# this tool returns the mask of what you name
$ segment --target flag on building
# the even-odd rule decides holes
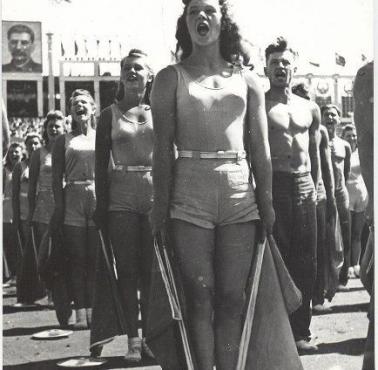
[[[65,51],[62,41],[61,42],[61,56],[63,57],[65,55]]]
[[[74,44],[74,52],[75,56],[78,55],[78,49],[79,51],[78,45],[75,39]]]
[[[84,39],[84,46],[85,52],[85,56],[88,57],[89,52],[87,44],[87,39]]]
[[[345,58],[341,55],[337,53],[335,53],[335,62],[336,64],[341,66],[344,67],[346,63],[346,62]]]

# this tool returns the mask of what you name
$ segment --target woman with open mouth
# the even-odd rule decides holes
[[[109,277],[102,253],[98,255],[96,275],[95,300],[93,314],[93,324],[91,330],[91,354],[99,354],[103,345],[117,335],[128,334],[128,350],[124,356],[127,361],[140,362],[142,353],[153,357],[145,342],[138,334],[138,300],[137,291],[140,290],[140,300],[143,337],[146,333],[146,316],[150,282],[150,275],[153,250],[152,245],[152,236],[149,220],[149,215],[152,205],[152,157],[153,141],[152,118],[149,103],[149,94],[153,78],[153,71],[149,65],[147,56],[142,50],[132,49],[126,57],[122,59],[119,88],[115,102],[101,112],[96,137],[96,165],[95,170],[97,205],[94,220],[104,236],[106,243],[114,254],[117,274],[117,288],[111,296],[112,289],[109,283]],[[109,172],[109,160],[111,160],[111,168]]]
[[[226,0],[184,0],[184,14],[179,18],[176,31],[177,49],[181,61],[160,71],[155,79],[151,100],[155,139],[153,156],[154,202],[152,213],[152,226],[154,235],[168,241],[168,248],[181,277],[185,304],[183,308],[194,365],[186,368],[198,370],[222,370],[245,369],[302,369],[288,320],[288,302],[284,301],[276,271],[278,265],[284,270],[283,262],[278,259],[273,262],[271,248],[266,247],[261,266],[261,275],[251,338],[249,344],[241,339],[246,303],[246,292],[251,269],[262,234],[271,234],[275,218],[272,202],[272,173],[263,90],[256,74],[240,64],[244,56],[237,24],[231,19]],[[166,323],[166,333],[172,326],[160,316],[155,331],[148,339],[150,346],[163,369],[185,369],[181,364],[175,367],[171,347],[161,354],[157,340],[163,337],[162,323]],[[247,365],[237,365],[239,353],[248,353]],[[150,301],[151,310],[158,310]],[[174,155],[177,146],[177,159]]]
[[[57,138],[52,152],[52,185],[55,204],[55,208],[50,224],[50,233],[55,233],[63,230],[64,244],[70,262],[73,300],[76,314],[76,321],[72,328],[79,330],[87,329],[91,322],[96,253],[99,245],[99,237],[93,219],[93,215],[96,204],[94,180],[95,154],[95,116],[96,108],[94,100],[87,90],[78,89],[73,92],[69,101],[69,110],[72,117],[72,131]]]

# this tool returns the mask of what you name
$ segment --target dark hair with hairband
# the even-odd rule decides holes
[[[154,73],[152,68],[151,67],[148,63],[145,63],[146,66],[150,74],[150,79],[146,84],[143,99],[143,103],[149,105],[150,105],[150,95],[152,87],[154,77]],[[131,57],[142,58],[148,58],[148,54],[141,50],[136,48],[134,48],[129,51],[128,55],[121,60],[120,65],[121,69],[122,69],[127,59]],[[124,87],[123,82],[119,81],[117,90],[116,95],[116,99],[117,101],[121,101],[123,99],[124,95]]]

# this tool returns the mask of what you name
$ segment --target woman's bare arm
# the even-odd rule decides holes
[[[108,176],[108,170],[111,147],[111,122],[112,116],[110,108],[107,108],[101,112],[96,131],[95,161],[95,180],[96,202],[96,210],[94,218],[97,226],[101,228],[105,226],[104,224],[106,215],[105,214],[108,208],[109,181]]]
[[[54,146],[52,154],[52,186],[54,198],[55,207],[50,224],[50,232],[53,233],[57,231],[62,224],[64,220],[64,201],[63,178],[65,170],[65,135],[60,135],[57,139]]]
[[[21,162],[16,164],[13,170],[12,175],[12,203],[13,217],[12,221],[16,228],[17,229],[19,228],[20,224],[20,198],[21,182],[22,166]]]
[[[253,72],[246,73],[246,79],[248,86],[248,115],[247,120],[248,124],[250,141],[251,161],[252,168],[256,184],[256,194],[260,215],[268,233],[271,234],[275,218],[272,202],[272,168],[270,150],[268,136],[268,128],[265,107],[265,97],[262,89],[258,81],[258,78]]]
[[[154,130],[153,170],[154,200],[151,222],[154,234],[164,229],[165,223],[168,216],[174,157],[173,143],[175,134],[176,120],[176,101],[177,75],[175,70],[171,67],[167,67],[159,72],[156,77],[154,83],[151,96],[151,102]]]
[[[40,149],[33,152],[31,157],[29,171],[29,183],[28,192],[29,212],[28,219],[30,223],[32,220],[35,208],[36,200],[37,187],[39,175],[40,165]]]

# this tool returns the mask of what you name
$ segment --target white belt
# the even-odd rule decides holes
[[[140,165],[134,166],[116,165],[113,168],[114,171],[118,171],[133,172],[147,172],[152,171],[152,166],[144,166]]]
[[[41,186],[38,188],[38,192],[52,192],[52,187],[50,186]]]
[[[244,151],[223,151],[209,152],[195,151],[183,150],[179,150],[178,153],[178,157],[181,158],[207,159],[233,159],[238,160],[245,159],[246,157],[246,152]]]
[[[68,181],[67,182],[67,186],[68,184],[83,185],[90,185],[94,183],[94,180],[70,180]]]

